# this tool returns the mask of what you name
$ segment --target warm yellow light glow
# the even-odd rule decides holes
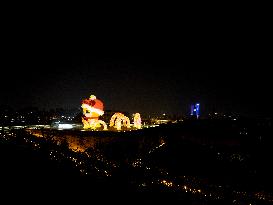
[[[171,187],[173,186],[173,184],[170,180],[169,182],[165,180],[163,180],[160,182],[166,186]]]
[[[138,129],[142,128],[141,127],[141,118],[139,113],[135,113],[134,116],[134,127]]]
[[[105,122],[101,120],[100,120],[96,123],[99,124],[100,124],[104,127],[103,130],[107,130],[107,126]]]
[[[86,129],[90,129],[95,130],[101,127],[101,125],[103,126],[103,130],[107,130],[107,126],[105,122],[101,120],[93,119],[91,119],[85,120],[83,117],[82,120],[84,127],[82,128]]]
[[[130,122],[129,118],[124,115],[125,114],[120,113],[116,113],[111,117],[110,124],[109,126],[112,127],[116,128],[117,130],[121,130],[122,122],[123,124],[123,126],[127,127],[125,128],[130,128]]]

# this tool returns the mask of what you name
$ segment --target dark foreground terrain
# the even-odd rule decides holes
[[[272,143],[272,128],[271,121],[217,121],[190,121],[179,124],[173,124],[129,134],[130,140],[123,141],[122,138],[128,136],[123,134],[119,140],[114,140],[103,143],[99,140],[91,147],[80,153],[70,150],[67,142],[57,143],[47,137],[37,138],[24,130],[2,129],[0,142],[1,186],[7,193],[24,193],[26,197],[39,196],[49,199],[54,196],[65,200],[69,199],[77,201],[86,200],[93,202],[98,200],[103,203],[107,201],[131,203],[136,202],[166,203],[177,202],[184,204],[272,204],[273,182],[271,163],[273,158]],[[140,141],[135,140],[139,136]]]

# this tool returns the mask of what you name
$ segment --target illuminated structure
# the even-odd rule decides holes
[[[91,95],[89,99],[84,99],[82,102],[83,115],[82,119],[83,127],[84,129],[88,129],[97,130],[102,128],[103,126],[103,130],[107,130],[107,124],[103,121],[98,118],[104,114],[104,109],[103,102],[100,100],[95,97],[97,96]],[[117,130],[121,130],[123,126],[123,128],[130,129],[131,125],[130,123],[130,119],[123,114],[119,112],[113,114],[110,120],[109,126],[114,128]],[[141,118],[139,113],[135,113],[134,116],[134,122],[133,127],[137,129],[141,129]]]
[[[191,107],[191,114],[192,116],[196,116],[198,119],[200,115],[200,104],[198,103],[195,104],[192,104]]]
[[[141,118],[139,113],[135,113],[134,116],[134,127],[138,129],[142,128],[141,127]]]
[[[122,123],[124,127],[129,128],[130,128],[130,122],[129,118],[124,115],[125,114],[120,113],[116,113],[111,117],[110,124],[109,126],[112,127],[116,128],[117,130],[121,130],[121,129]]]
[[[100,128],[102,124],[104,130],[107,130],[107,126],[105,122],[101,120],[99,120],[99,116],[101,116],[104,114],[103,107],[104,109],[103,102],[96,98],[96,96],[92,95],[91,95],[89,99],[84,99],[82,102],[83,115],[82,120],[84,126],[82,127],[85,129],[92,129],[94,130]]]

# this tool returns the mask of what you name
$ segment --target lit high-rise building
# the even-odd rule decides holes
[[[194,104],[192,104],[191,107],[191,116],[196,116],[198,119],[200,115],[200,104],[198,103]]]

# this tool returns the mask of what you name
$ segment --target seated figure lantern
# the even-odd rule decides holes
[[[105,122],[101,120],[99,120],[99,116],[101,116],[104,114],[103,107],[104,109],[103,103],[101,100],[97,99],[95,95],[91,95],[89,99],[84,99],[82,102],[83,115],[82,120],[84,127],[82,128],[87,129],[98,129],[102,124],[104,130],[107,130],[107,126]]]

